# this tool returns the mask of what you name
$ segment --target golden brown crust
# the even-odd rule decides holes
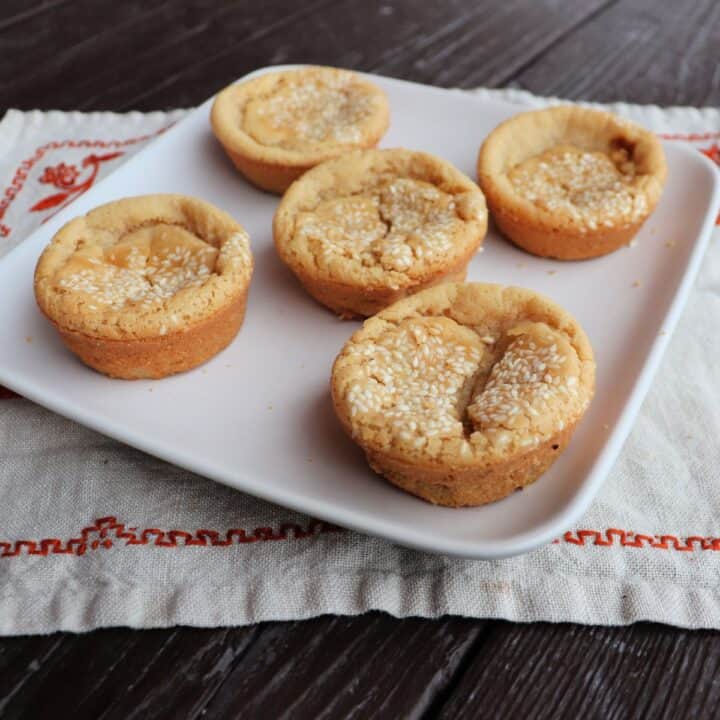
[[[368,316],[402,298],[439,283],[463,279],[470,261],[484,239],[487,226],[487,213],[483,194],[473,182],[450,164],[429,154],[401,149],[359,151],[325,163],[309,171],[289,189],[278,207],[273,222],[273,234],[278,253],[312,296],[342,317]]]
[[[316,164],[309,163],[294,165],[285,165],[268,162],[236,152],[226,147],[226,152],[236,168],[245,178],[258,188],[281,196],[288,187],[304,173]]]
[[[445,468],[440,470],[436,468],[418,468],[383,453],[368,451],[367,456],[370,466],[378,473],[400,488],[433,504],[451,507],[478,506],[499,500],[537,480],[565,450],[575,429],[573,425],[557,433],[538,447],[505,463],[477,468],[469,467]]]
[[[345,346],[334,362],[331,387],[335,411],[346,432],[363,448],[372,467],[396,485],[431,502],[451,506],[474,505],[495,500],[537,479],[564,449],[593,395],[595,366],[591,346],[581,327],[566,311],[537,293],[523,289],[473,283],[440,285],[399,302],[366,321]]]
[[[122,379],[157,379],[189,370],[208,361],[231,343],[241,327],[245,314],[247,291],[221,309],[213,316],[184,330],[152,338],[121,340],[94,337],[64,328],[52,321],[66,346],[86,365],[110,377]]]
[[[330,309],[342,319],[359,319],[371,316],[396,302],[413,294],[442,283],[461,282],[465,279],[468,265],[475,253],[474,249],[465,257],[460,259],[455,267],[438,271],[435,275],[409,288],[394,289],[386,287],[372,288],[363,288],[326,279],[320,279],[297,269],[296,275],[307,292],[320,303]]]
[[[639,231],[644,223],[645,219],[624,226],[612,228],[600,228],[580,234],[569,232],[561,226],[541,225],[528,220],[527,216],[519,216],[506,212],[502,198],[493,195],[493,188],[488,186],[485,190],[488,204],[492,210],[494,222],[503,235],[519,247],[537,256],[563,260],[582,260],[598,257],[612,252],[628,244]]]
[[[586,259],[609,253],[630,242],[657,205],[664,185],[667,168],[661,144],[652,133],[608,113],[575,106],[561,106],[538,111],[522,113],[507,120],[490,133],[480,149],[477,166],[479,182],[486,196],[489,208],[501,231],[518,246],[536,255],[566,260]],[[617,191],[614,195],[602,186],[595,195],[595,207],[576,206],[570,192],[567,200],[559,203],[550,197],[537,197],[537,187],[532,194],[524,194],[510,176],[525,164],[563,147],[582,155],[581,160],[588,162],[599,157],[610,158],[618,170]],[[592,195],[585,186],[577,194],[583,201]],[[537,180],[537,171],[530,174]]]
[[[230,86],[219,93],[212,107],[210,120],[215,135],[238,170],[257,187],[280,195],[307,170],[325,161],[355,149],[375,147],[389,127],[389,106],[383,92],[359,74],[334,68],[311,67],[269,73]],[[252,103],[263,102],[272,110],[273,98],[281,99],[280,110],[291,109],[275,124],[257,128],[259,120],[271,120],[272,111],[256,113]],[[254,113],[252,118],[247,118],[247,107]],[[316,98],[307,89],[316,88]],[[316,118],[318,108],[325,110]],[[336,112],[327,109],[334,104]],[[317,127],[327,121],[327,126]]]
[[[173,195],[155,195],[124,199],[104,205],[66,224],[47,247],[36,265],[34,288],[38,306],[59,331],[66,345],[90,366],[115,378],[159,377],[189,369],[209,359],[233,339],[242,322],[253,263],[246,232],[231,217],[208,203],[189,197]]]

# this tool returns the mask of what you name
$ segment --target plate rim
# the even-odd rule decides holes
[[[118,426],[117,422],[98,417],[67,399],[39,391],[0,364],[0,382],[35,403],[127,445],[236,490],[346,528],[418,550],[461,558],[492,560],[521,554],[551,542],[585,512],[598,492],[618,456],[650,387],[688,298],[710,240],[716,216],[720,208],[720,174],[710,160],[686,143],[664,141],[663,145],[682,155],[708,173],[711,190],[707,209],[676,290],[660,324],[662,331],[656,335],[645,356],[635,382],[626,398],[616,421],[582,482],[562,509],[543,523],[502,540],[472,540],[436,537],[430,541],[423,529],[403,527],[397,530],[385,520],[378,522],[370,516],[356,520],[351,509],[316,498],[305,499],[300,491],[287,498],[287,490],[273,491],[273,485],[264,485],[240,470],[231,478],[223,469],[213,469],[211,461],[196,462],[181,448],[166,447],[166,443],[146,439],[131,428]],[[86,194],[90,195],[118,171],[132,167],[157,146],[165,142],[207,108],[215,95],[194,109],[91,188]],[[371,79],[380,77],[384,81],[413,87],[439,94],[459,93],[482,106],[490,102],[510,108],[519,113],[525,111],[522,105],[506,100],[474,97],[471,91],[443,88],[370,73],[360,73]],[[300,68],[307,65],[267,65],[238,78],[233,84],[269,72]],[[41,232],[48,230],[45,225],[36,229],[0,260],[4,262]],[[52,225],[57,228],[74,215],[72,203],[51,219]]]

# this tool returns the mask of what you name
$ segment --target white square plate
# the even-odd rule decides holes
[[[339,320],[308,297],[274,254],[270,224],[278,198],[255,190],[238,175],[209,131],[209,101],[46,224],[0,262],[0,382],[52,410],[163,459],[230,486],[350,528],[423,550],[473,558],[495,558],[520,553],[552,540],[579,517],[601,485],[632,424],[698,269],[720,201],[717,172],[698,152],[676,144],[666,145],[670,179],[658,208],[641,233],[636,246],[590,262],[564,263],[539,259],[523,253],[490,231],[483,252],[470,265],[469,279],[524,286],[549,295],[573,313],[584,326],[595,348],[598,370],[596,398],[563,457],[531,487],[483,508],[454,510],[432,506],[394,488],[370,471],[360,450],[344,435],[334,416],[327,386],[333,358],[358,324]],[[32,290],[33,269],[40,252],[63,223],[97,205],[126,196],[157,192],[175,192],[199,196],[232,213],[250,233],[256,264],[245,324],[232,345],[202,368],[157,382],[111,380],[84,367],[68,352],[36,308]],[[515,105],[481,100],[467,93],[372,77],[389,94],[393,124],[382,144],[425,150],[446,158],[473,178],[477,150],[489,130],[519,110]]]

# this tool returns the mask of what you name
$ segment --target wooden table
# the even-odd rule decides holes
[[[403,620],[372,612],[357,618],[334,617],[215,630],[174,629],[154,631],[105,630],[84,634],[0,639],[0,718],[151,718],[433,718],[528,717],[651,718],[718,717],[720,713],[720,640],[716,632],[689,632],[644,623],[622,629],[459,619]],[[342,66],[446,86],[516,86],[544,95],[678,105],[720,105],[720,4],[715,0],[659,2],[655,0],[500,0],[307,0],[301,3],[204,0],[2,0],[0,11],[0,108],[145,110],[195,105],[234,79],[255,68],[272,63],[309,62]]]

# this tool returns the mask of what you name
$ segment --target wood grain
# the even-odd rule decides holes
[[[0,678],[0,716],[4,719],[29,717],[46,718],[54,715],[57,707],[72,709],[74,719],[117,718],[198,717],[207,701],[227,678],[228,669],[236,663],[259,632],[259,628],[236,628],[210,631],[187,629],[154,630],[135,632],[124,629],[105,630],[83,635],[55,635],[44,639],[48,645],[33,646],[37,639],[7,639],[1,644],[15,651],[12,664],[15,677]]]
[[[275,718],[422,717],[452,681],[464,657],[481,641],[487,623],[456,618],[432,622],[415,619],[398,620],[379,613],[372,613],[360,619],[324,617],[303,622],[262,624],[254,627],[213,630],[174,629],[145,631],[107,630],[76,636],[59,634],[46,638],[6,639],[0,645],[0,715],[5,720],[24,717],[50,717],[56,707],[72,708],[75,720],[85,718],[126,719],[220,717]]]
[[[508,80],[535,93],[562,97],[591,99],[601,102],[621,100],[664,105],[720,105],[720,4],[715,0],[660,2],[653,0],[622,0],[551,48],[528,68]]]
[[[72,0],[45,0],[32,4],[27,3],[23,0],[5,0],[2,9],[2,14],[0,17],[0,32],[9,30],[22,23],[33,18],[37,18],[48,11],[58,7],[71,1]]]
[[[661,626],[643,624],[621,628],[536,624],[527,626],[497,623],[480,652],[470,659],[455,691],[438,716],[440,720],[478,718],[478,708],[482,707],[484,717],[531,718],[583,717],[607,720],[701,718],[716,718],[720,712],[720,685],[716,680],[720,663],[717,632],[684,632]]]
[[[398,619],[373,612],[358,618],[323,617],[301,622],[264,624],[248,628],[134,631],[123,629],[0,640],[0,718],[72,717],[77,718],[453,718],[712,718],[720,716],[720,643],[716,632],[691,632],[645,624],[624,628],[591,628],[567,625],[523,625],[454,618],[436,620]],[[682,104],[720,103],[720,4],[715,0],[660,2],[653,0],[508,0],[501,2],[466,0],[309,0],[303,3],[202,0],[2,0],[0,10],[0,107],[142,110],[195,105],[245,72],[272,63],[312,62],[346,66],[444,86],[513,85],[539,93],[586,99]]]
[[[321,618],[300,623],[267,625],[241,664],[235,667],[206,709],[213,717],[267,717],[283,720],[305,717],[318,719],[383,717],[392,718],[419,718],[430,706],[433,699],[451,680],[464,656],[481,636],[484,626],[482,622],[453,618],[434,623],[416,619],[398,620],[374,612],[363,618]]]

